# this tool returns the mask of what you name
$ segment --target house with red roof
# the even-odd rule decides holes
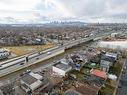
[[[107,79],[107,73],[104,71],[102,71],[97,69],[92,69],[90,72],[92,73],[90,74],[104,79]]]

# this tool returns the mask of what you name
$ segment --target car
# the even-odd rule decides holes
[[[52,54],[50,53],[52,52],[47,52],[48,55]]]
[[[24,65],[24,63],[20,63],[20,65]]]
[[[26,74],[31,72],[31,70],[26,70],[25,73]]]

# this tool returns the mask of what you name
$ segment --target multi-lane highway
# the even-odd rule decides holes
[[[1,64],[0,69],[0,77],[4,76],[5,75],[9,74],[16,71],[27,67],[34,64],[45,60],[55,56],[59,54],[64,53],[64,48],[60,47],[62,48],[57,48],[57,47],[54,49],[43,52],[37,53],[30,55],[28,55],[24,57],[18,58],[20,59],[14,60],[12,62],[12,59],[9,63],[9,61],[6,63],[3,62],[3,64]]]
[[[76,40],[72,41],[69,42],[61,46],[59,46],[49,49],[45,51],[43,51],[39,53],[38,52],[36,53],[31,54],[23,56],[9,60],[4,62],[0,62],[0,77],[1,77],[16,71],[27,67],[34,64],[45,60],[60,54],[63,53],[64,53],[65,50],[72,47],[82,43],[87,42],[91,40],[97,39],[101,37],[110,35],[112,32],[108,33],[103,33],[90,37]]]

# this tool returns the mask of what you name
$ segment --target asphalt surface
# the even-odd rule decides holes
[[[126,59],[124,67],[122,73],[121,77],[118,88],[117,93],[117,95],[127,95],[127,59]]]

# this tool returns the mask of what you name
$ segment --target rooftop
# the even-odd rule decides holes
[[[30,85],[36,82],[38,80],[32,76],[28,74],[24,74],[22,78],[21,79],[26,83],[29,85]]]
[[[114,57],[103,55],[101,58],[101,60],[110,61],[108,62],[113,62],[114,63],[116,59]]]
[[[91,72],[91,74],[96,76],[99,77],[106,79],[107,77],[107,76],[106,72],[100,70],[94,69],[92,69]]]
[[[34,83],[38,81],[36,80],[41,80],[43,77],[41,75],[31,72],[30,73],[24,74],[21,79],[23,81],[29,85],[33,84]]]
[[[82,94],[81,94],[75,90],[71,89],[67,90],[64,94],[65,95],[84,95]]]
[[[117,53],[106,52],[105,56],[106,55],[107,56],[116,58],[117,57]]]
[[[105,60],[101,60],[101,65],[105,65],[108,66],[106,65],[110,66],[111,64],[111,62]]]
[[[69,69],[71,67],[69,65],[63,64],[60,62],[56,63],[55,65],[52,65],[60,69],[65,70]]]

